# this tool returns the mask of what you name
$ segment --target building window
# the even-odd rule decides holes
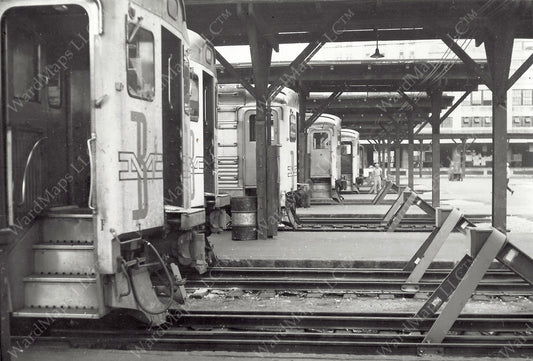
[[[451,117],[447,117],[441,124],[441,128],[451,128],[453,124],[453,118]]]
[[[128,92],[131,97],[152,101],[155,95],[155,79],[154,56],[154,38],[152,33],[145,29],[139,27],[136,31],[137,25],[128,22],[128,38],[135,31],[134,37],[127,43],[127,76]]]
[[[463,128],[470,127],[471,127],[471,117],[462,117],[461,125]]]
[[[482,98],[481,91],[474,91],[476,92],[472,92],[471,99],[471,104],[474,105],[481,105],[482,103]]]
[[[491,127],[492,125],[492,117],[488,116],[490,117],[484,117],[483,126],[486,127]]]
[[[525,90],[513,90],[513,105],[519,106],[522,105],[529,106],[533,105],[533,90],[529,89]]]
[[[522,90],[522,105],[533,105],[532,98],[532,91],[530,90]]]
[[[492,91],[488,90],[483,90],[482,93],[482,104],[485,105],[492,105]]]
[[[522,105],[522,91],[520,90],[514,90],[513,89],[512,94],[513,105]]]

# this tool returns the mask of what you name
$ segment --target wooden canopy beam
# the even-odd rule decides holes
[[[528,58],[514,73],[509,79],[506,86],[508,91],[521,77],[533,64],[533,54],[531,54]]]
[[[328,108],[332,102],[333,102],[344,92],[338,91],[340,92],[335,92],[330,95],[328,99],[326,99],[318,109],[314,111],[314,113],[306,120],[304,128],[304,131],[308,129]]]
[[[215,55],[216,59],[224,68],[224,69],[228,72],[233,76],[238,79],[239,83],[244,86],[244,87],[253,97],[257,99],[257,96],[255,88],[248,81],[242,77],[230,63],[215,49]]]
[[[468,68],[475,73],[481,78],[485,85],[487,85],[490,89],[492,86],[492,81],[490,77],[487,72],[480,67],[458,44],[451,38],[447,35],[441,37],[441,39],[463,62]]]
[[[446,112],[441,118],[440,116],[440,123],[442,124],[446,118],[450,116],[457,107],[471,94],[472,90],[467,90]],[[416,135],[419,134],[422,129],[429,123],[429,119],[428,119],[422,124],[421,124],[414,134]]]

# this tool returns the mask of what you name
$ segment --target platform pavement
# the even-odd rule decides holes
[[[340,360],[352,360],[356,361],[369,360],[410,361],[421,361],[420,357],[403,355],[399,356],[365,355],[322,354],[278,353],[256,352],[230,352],[220,351],[214,352],[210,351],[194,352],[148,351],[137,356],[133,351],[117,350],[72,349],[43,347],[32,347],[18,356],[17,361],[69,361],[73,360],[84,361],[131,361],[135,360],[150,361],[216,361],[220,360],[265,361],[305,361],[314,360],[318,361],[327,360],[335,361]],[[493,358],[431,356],[432,361],[467,361],[496,360]],[[525,360],[522,358],[506,357],[506,361]]]
[[[216,233],[209,237],[214,246],[216,254],[223,265],[270,267],[374,267],[400,268],[410,259],[430,233],[424,232],[397,232],[393,233],[377,232],[298,232],[286,231],[279,233],[277,237],[265,240],[241,241],[231,241],[231,232]],[[450,267],[462,258],[469,250],[469,243],[466,236],[460,233],[452,233],[436,257],[433,267]],[[533,258],[533,233],[509,233],[509,240]]]
[[[333,204],[329,205],[313,205],[308,208],[297,208],[297,215],[322,215],[333,214],[337,215],[342,214],[360,215],[377,216],[384,216],[392,205],[354,204]],[[408,210],[407,214],[424,214],[426,213],[419,208],[414,206]]]

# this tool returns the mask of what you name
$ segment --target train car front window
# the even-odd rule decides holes
[[[313,149],[327,149],[329,145],[329,137],[328,133],[324,132],[318,132],[313,134]]]
[[[139,28],[132,39],[127,44],[127,75],[128,91],[131,97],[152,101],[155,95],[155,79],[154,56],[154,37],[151,32],[143,28]],[[128,24],[128,34],[135,30],[136,25],[132,23]]]
[[[290,116],[290,125],[289,123],[290,130],[289,128],[290,136],[290,142],[296,142],[297,136],[297,115],[296,115],[293,113],[291,113]]]

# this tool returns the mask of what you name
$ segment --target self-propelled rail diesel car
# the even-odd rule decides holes
[[[341,129],[341,177],[345,184],[344,190],[350,192],[358,190],[357,179],[359,177],[361,169],[361,162],[360,145],[359,132],[352,129]]]
[[[217,128],[218,146],[217,156],[218,160],[218,180],[220,191],[235,196],[252,196],[256,194],[256,148],[255,129],[256,101],[241,85],[220,85],[219,90],[219,107]],[[272,126],[272,144],[279,146],[279,163],[280,204],[282,208],[286,203],[286,193],[297,190],[297,120],[299,115],[298,96],[293,90],[286,88],[271,102]]]
[[[190,122],[190,107],[186,106],[190,85],[188,53],[189,45],[183,0],[2,0],[0,6],[2,32],[2,105],[0,194],[2,235],[11,241],[9,264],[11,305],[15,317],[98,318],[117,308],[129,309],[151,322],[163,322],[166,310],[180,297],[177,265],[186,265],[205,272],[205,209],[195,203],[198,198],[192,196],[193,181],[189,150],[193,150]]]
[[[308,143],[307,147],[308,155],[310,161],[311,193],[311,197],[315,199],[340,199],[339,193],[340,189],[341,173],[341,119],[335,115],[323,114],[307,129],[307,139]]]

